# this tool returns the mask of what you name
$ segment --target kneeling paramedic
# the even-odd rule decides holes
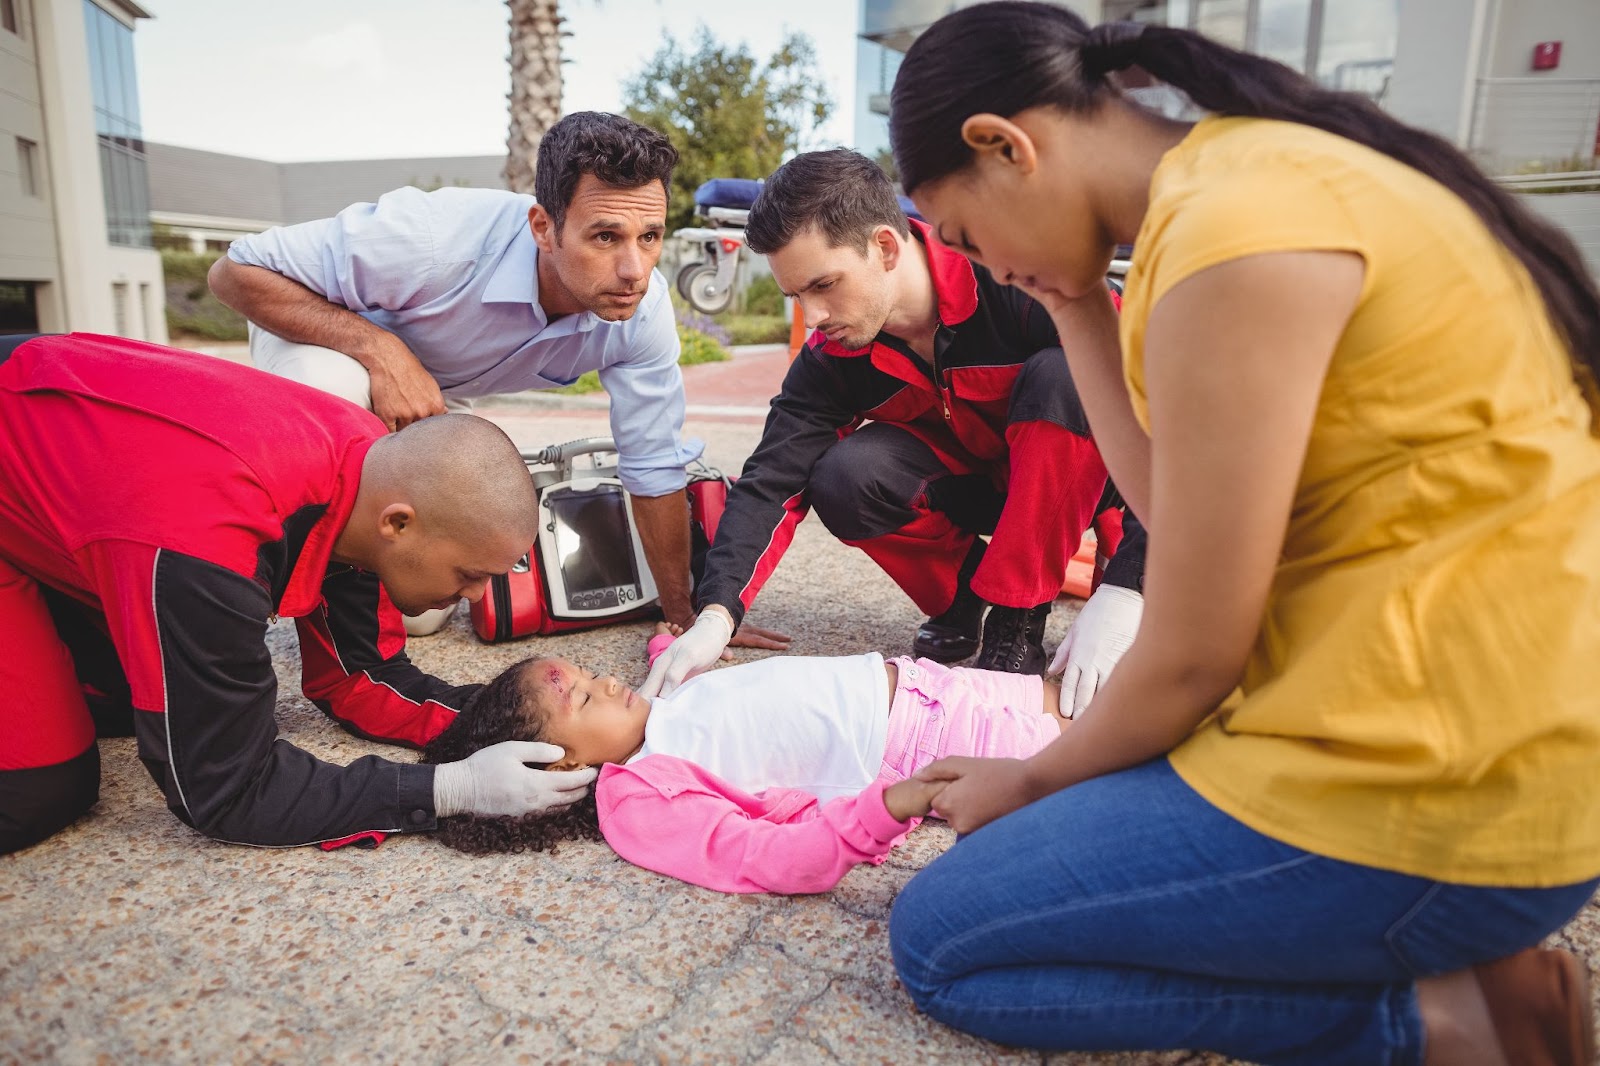
[[[534,537],[533,488],[514,444],[493,424],[466,414],[432,417],[391,436],[372,414],[320,391],[222,360],[112,337],[74,335],[0,339],[0,661],[0,854],[36,843],[75,821],[98,801],[100,770],[96,735],[135,735],[139,756],[179,818],[212,839],[284,847],[433,829],[439,816],[457,813],[517,815],[581,798],[593,773],[547,773],[523,765],[552,759],[549,745],[509,743],[439,767],[366,756],[344,767],[323,762],[277,737],[274,715],[277,687],[265,633],[280,614],[298,621],[305,695],[354,734],[420,747],[445,727],[479,686],[451,686],[418,670],[407,659],[401,613],[481,595],[489,576],[509,570]]]

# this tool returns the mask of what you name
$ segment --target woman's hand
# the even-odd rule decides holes
[[[943,786],[936,798],[937,814],[959,833],[968,833],[1039,798],[1025,762],[1018,759],[950,757],[937,761],[920,771],[913,780]]]

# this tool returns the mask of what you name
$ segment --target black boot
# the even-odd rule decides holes
[[[958,574],[957,592],[951,606],[939,615],[930,618],[918,629],[912,645],[913,655],[942,663],[955,662],[968,658],[978,649],[982,630],[983,613],[988,603],[971,591],[970,581],[984,555],[986,544],[981,538],[975,538]]]
[[[1052,603],[1048,602],[1031,608],[992,607],[983,626],[982,650],[974,665],[977,669],[1024,674],[1043,674],[1047,664],[1042,642]]]

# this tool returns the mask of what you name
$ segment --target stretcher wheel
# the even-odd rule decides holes
[[[707,315],[714,315],[726,310],[731,304],[734,293],[732,284],[720,290],[717,284],[717,267],[703,263],[685,277],[680,275],[686,298],[695,309]]]
[[[707,266],[704,262],[696,261],[683,265],[676,274],[675,285],[680,295],[686,300],[692,300],[690,285],[691,275]]]

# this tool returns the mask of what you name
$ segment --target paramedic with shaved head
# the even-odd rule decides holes
[[[134,735],[139,755],[179,819],[216,840],[266,846],[377,840],[385,833],[427,831],[449,814],[520,815],[581,799],[594,772],[556,773],[526,767],[561,756],[551,745],[510,743],[437,767],[367,756],[343,767],[326,763],[278,738],[274,718],[278,687],[265,633],[281,615],[298,622],[304,695],[355,735],[421,747],[449,725],[478,685],[454,686],[419,671],[407,658],[401,615],[481,596],[489,577],[509,571],[535,537],[534,489],[517,449],[494,424],[464,413],[426,419],[391,435],[374,415],[324,392],[220,359],[112,337],[76,334],[0,339],[0,855],[40,842],[78,819],[99,799],[100,737]]]

